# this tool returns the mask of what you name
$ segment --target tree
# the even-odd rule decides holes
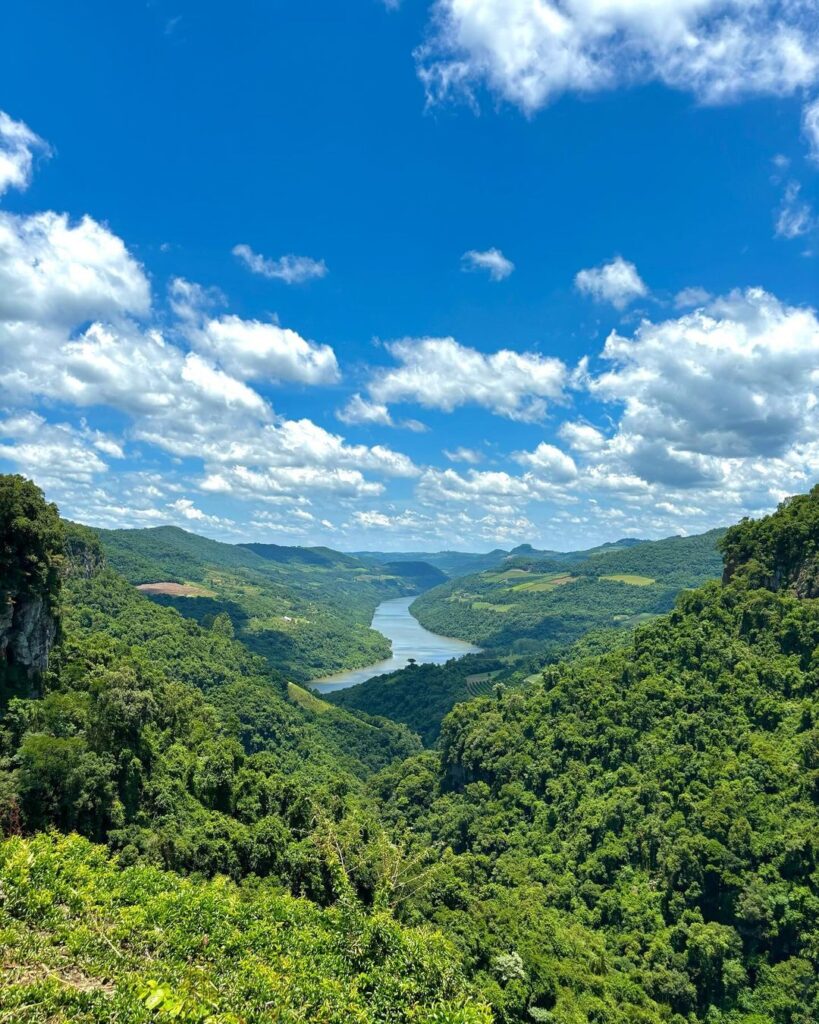
[[[227,612],[221,612],[215,616],[211,628],[214,633],[228,638],[233,639],[235,635],[234,627],[231,619]]]
[[[42,492],[34,483],[19,475],[0,475],[0,594],[24,596],[38,594],[46,597],[50,607],[55,603],[59,590],[60,572],[63,562],[63,530],[56,505],[46,502]]]

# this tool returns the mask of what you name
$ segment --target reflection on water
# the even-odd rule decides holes
[[[439,636],[423,628],[410,612],[409,607],[415,597],[405,597],[381,602],[373,616],[372,627],[391,640],[393,653],[391,658],[365,668],[347,671],[312,682],[310,686],[320,694],[349,687],[365,681],[375,676],[401,669],[407,666],[410,657],[421,663],[441,664],[451,659],[477,652],[481,649],[461,640]]]

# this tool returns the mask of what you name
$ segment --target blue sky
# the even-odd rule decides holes
[[[521,542],[564,549],[627,536],[687,534],[766,510],[819,477],[817,272],[819,141],[819,20],[811,2],[732,4],[719,0],[574,0],[551,8],[544,0],[378,0],[214,3],[17,4],[0,15],[5,57],[0,67],[0,420],[0,468],[32,475],[67,515],[105,527],[175,523],[213,536],[359,548],[482,548]]]

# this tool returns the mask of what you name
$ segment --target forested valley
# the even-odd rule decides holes
[[[65,521],[34,485],[20,476],[0,476],[0,828],[0,1019],[25,1024],[182,1021],[216,1024],[286,1021],[439,1024],[814,1024],[819,1012],[819,490],[787,500],[772,516],[694,538],[609,546],[585,553],[497,552],[495,563],[376,556],[307,549],[221,545],[175,530],[97,532]],[[383,652],[368,627],[374,606],[386,597],[421,593],[413,608],[427,627],[478,642],[485,652],[441,667],[419,665],[323,701],[299,685],[339,665],[367,664]],[[163,583],[166,594],[137,589]]]

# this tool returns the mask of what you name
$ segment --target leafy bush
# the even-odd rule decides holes
[[[4,981],[0,989],[0,1018],[20,1024],[98,1024],[184,1021],[193,1024],[237,1024],[314,1021],[324,1024],[490,1024],[489,1010],[471,998],[454,952],[441,936],[425,929],[403,929],[384,911],[366,914],[350,895],[329,911],[258,884],[238,887],[223,879],[196,883],[145,866],[122,869],[84,839],[43,834],[32,840],[10,839],[0,845],[0,951],[4,965]]]

